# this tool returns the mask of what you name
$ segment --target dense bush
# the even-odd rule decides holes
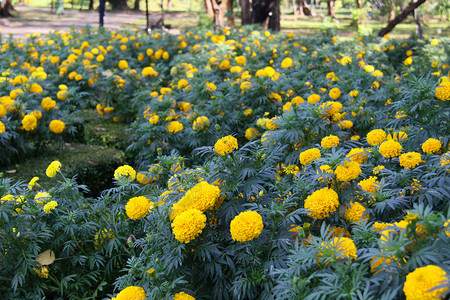
[[[95,108],[100,115],[129,125],[130,157],[136,157],[133,167],[125,165],[111,171],[115,186],[93,197],[85,197],[75,179],[65,178],[56,161],[46,171],[48,177],[60,179],[49,189],[4,178],[0,181],[1,210],[0,275],[2,295],[8,298],[106,298],[116,294],[116,299],[192,299],[357,299],[411,299],[415,294],[430,300],[449,293],[450,223],[450,158],[448,142],[450,109],[449,47],[448,38],[428,41],[379,39],[367,36],[339,44],[328,29],[305,37],[257,31],[250,27],[237,30],[190,31],[178,36],[155,34],[148,37],[136,32],[85,31],[29,37],[25,42],[10,40],[2,45],[1,55],[17,61],[5,66],[0,88],[5,114],[0,119],[6,127],[0,135],[3,164],[14,155],[20,156],[57,138],[61,141],[83,120],[83,109]],[[48,127],[55,118],[68,124],[60,134]],[[30,114],[42,115],[35,128],[23,120]],[[53,108],[45,111],[43,97],[58,99]],[[40,93],[30,90],[35,82],[43,88]]]

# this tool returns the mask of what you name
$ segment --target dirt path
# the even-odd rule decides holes
[[[97,27],[99,23],[99,15],[97,11],[64,10],[64,15],[58,16],[52,14],[50,8],[41,8],[20,6],[16,6],[14,14],[18,17],[10,18],[0,18],[0,28],[4,38],[10,33],[15,37],[24,37],[28,34],[38,33],[45,34],[57,30],[60,32],[65,32],[73,29],[80,29],[88,25],[93,27]],[[110,12],[108,11],[104,19],[104,27],[108,29],[133,28],[137,28],[145,30],[145,12],[136,12],[130,11],[125,13],[119,12]],[[152,13],[150,19],[151,22],[159,18],[159,13]]]

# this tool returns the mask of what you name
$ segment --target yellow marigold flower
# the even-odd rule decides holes
[[[382,77],[383,76],[383,72],[382,72],[379,70],[375,70],[372,74],[373,76],[378,77]]]
[[[386,168],[384,167],[386,166],[380,165],[375,167],[374,167],[372,171],[373,174],[380,174],[380,171]]]
[[[347,182],[352,180],[356,178],[360,175],[362,171],[361,171],[359,163],[355,161],[344,161],[344,164],[340,164],[336,167],[335,171],[336,177],[339,181],[343,182]]]
[[[58,134],[62,133],[65,129],[65,123],[63,121],[57,120],[52,120],[49,125],[49,127],[50,131],[56,134]]]
[[[365,65],[364,69],[365,69],[366,72],[370,73],[374,71],[375,70],[374,66],[370,65]]]
[[[231,135],[223,137],[216,142],[214,147],[216,152],[220,155],[225,156],[223,155],[228,154],[232,153],[234,149],[238,149],[238,146],[237,139]]]
[[[124,69],[128,69],[129,67],[128,62],[125,60],[120,60],[118,64],[119,69],[123,70]]]
[[[224,70],[228,70],[230,67],[230,62],[228,60],[224,60],[220,63],[219,68],[219,69]]]
[[[220,191],[219,187],[210,184],[206,181],[202,181],[186,192],[186,194],[177,202],[172,206],[172,212],[170,216],[170,220],[176,217],[183,212],[189,209],[196,209],[201,211],[205,211],[213,208],[218,200],[220,196]]]
[[[132,181],[134,181],[136,177],[136,172],[131,166],[127,165],[125,165],[118,167],[114,172],[114,178],[118,180],[122,179],[126,179],[131,182]]]
[[[309,149],[300,153],[299,158],[300,162],[302,165],[306,165],[310,163],[314,160],[320,158],[321,156],[320,150],[316,148],[311,148],[313,149]]]
[[[215,91],[217,89],[216,85],[212,82],[206,82],[205,86],[207,91],[210,92]]]
[[[450,152],[446,152],[448,153],[445,153],[441,156],[440,161],[441,166],[443,166],[443,167],[450,164]]]
[[[36,183],[39,179],[39,177],[33,177],[28,184],[28,188],[31,190],[35,185]]]
[[[276,117],[274,117],[270,119],[266,124],[267,129],[272,130],[276,130],[278,127],[277,120],[280,118]]]
[[[339,137],[338,137],[334,135],[330,135],[325,137],[321,140],[321,146],[326,149],[330,148],[335,147],[339,144]]]
[[[350,202],[350,207],[346,206],[345,208],[345,212],[344,217],[348,222],[352,222],[355,223],[360,221],[363,216],[364,216],[364,219],[368,219],[369,217],[368,215],[364,215],[366,208],[361,204],[358,202]]]
[[[357,97],[359,95],[359,91],[357,90],[353,90],[348,94],[352,97]]]
[[[249,210],[250,211],[242,212],[238,215],[234,217],[230,224],[230,232],[233,240],[240,242],[247,242],[259,237],[264,227],[262,217],[258,212]]]
[[[344,237],[335,237],[330,240],[322,242],[321,245],[322,250],[318,254],[318,258],[324,257],[328,257],[336,259],[357,259],[357,253],[356,255],[357,250],[355,245],[352,239]]]
[[[444,228],[448,228],[445,230],[446,235],[449,237],[450,237],[450,227],[449,229],[450,223],[450,219],[448,219],[444,224]]]
[[[148,213],[154,206],[154,203],[144,196],[137,196],[139,197],[135,197],[131,198],[125,206],[126,213],[129,218],[135,220],[142,218],[144,218]]]
[[[429,139],[425,141],[422,145],[422,149],[424,153],[432,154],[438,152],[440,149],[442,145],[442,144],[438,139],[430,138]]]
[[[343,106],[340,102],[332,101],[327,101],[320,106],[323,111],[325,111],[330,117],[330,115],[334,115],[338,113],[342,110]]]
[[[353,122],[349,120],[343,120],[339,122],[338,125],[341,129],[351,129],[353,126]],[[359,138],[358,139],[359,141]]]
[[[349,158],[350,160],[358,162],[359,164],[363,164],[367,161],[368,157],[368,152],[363,148],[352,148],[346,156],[346,158]]]
[[[46,214],[48,214],[59,205],[58,204],[56,201],[53,200],[44,205],[43,210]]]
[[[251,108],[249,108],[244,111],[244,115],[247,117],[251,116],[253,111]]]
[[[180,79],[177,84],[177,88],[180,89],[187,87],[189,84],[189,82],[185,79]]]
[[[37,275],[41,278],[48,278],[49,276],[49,270],[47,266],[39,266],[39,270],[38,268],[33,268],[33,269]]]
[[[240,65],[245,65],[247,60],[246,57],[243,56],[239,56],[235,58],[236,63]]]
[[[341,94],[341,92],[339,88],[337,87],[334,88],[329,91],[329,94],[330,98],[334,99],[335,100],[339,98]]]
[[[35,195],[34,199],[37,203],[42,204],[46,201],[50,199],[51,199],[51,195],[47,192],[39,192]]]
[[[312,95],[308,96],[307,101],[308,103],[313,105],[319,101],[320,101],[320,95],[316,94],[310,94]]]
[[[30,88],[29,91],[31,93],[36,93],[41,94],[43,92],[43,88],[38,84],[37,83],[33,83]]]
[[[4,123],[0,121],[0,133],[4,133],[6,130]]]
[[[115,298],[112,299],[117,300],[142,300],[146,299],[146,294],[144,289],[140,287],[134,286],[129,286],[117,294]]]
[[[332,189],[326,187],[321,189],[314,192],[306,198],[304,205],[305,210],[310,211],[306,214],[315,219],[322,219],[328,217],[332,212],[336,211],[339,204],[338,194]]]
[[[193,123],[193,130],[197,131],[201,130],[205,130],[209,127],[210,123],[209,119],[205,116],[200,116],[196,118],[196,119]]]
[[[261,118],[257,120],[256,125],[263,128],[267,128],[267,121],[268,123],[270,119],[268,118]]]
[[[245,130],[245,136],[247,140],[252,141],[258,138],[259,136],[259,132],[256,128],[252,127],[249,128]]]
[[[57,173],[58,172],[59,172],[62,165],[59,161],[54,161],[47,167],[46,171],[46,175],[51,178],[55,177]]]
[[[409,152],[402,154],[399,158],[400,166],[410,169],[417,167],[420,163],[420,162],[424,162],[423,161],[421,157],[421,154],[417,152]]]
[[[281,64],[281,68],[288,68],[292,66],[293,62],[294,61],[290,58],[288,57],[284,59]]]
[[[0,105],[0,118],[4,117],[4,115],[5,117],[7,112],[5,107],[1,104]]]
[[[188,243],[194,239],[200,234],[201,234],[203,229],[206,225],[206,221],[207,219],[203,212],[197,209],[188,209],[177,216],[173,221],[171,225],[175,238],[179,241],[184,243]]]
[[[404,60],[404,65],[407,66],[412,64],[413,60],[411,56],[410,56]]]
[[[167,128],[166,132],[174,133],[174,134],[178,132],[183,130],[184,128],[183,124],[177,121],[173,121],[171,122],[170,122]]]
[[[387,136],[384,130],[380,129],[376,129],[369,132],[366,137],[368,143],[372,146],[378,145],[385,141],[387,137]]]
[[[249,90],[252,86],[251,82],[247,81],[243,81],[240,85],[240,89],[242,90],[241,93],[244,93],[245,90]]]
[[[154,115],[149,118],[149,123],[153,124],[151,125],[155,125],[157,124],[159,120],[159,116],[158,115]]]
[[[435,90],[435,95],[439,100],[444,101],[450,100],[450,81],[443,81]]]
[[[391,158],[399,156],[402,150],[402,148],[401,144],[397,142],[392,139],[391,139],[382,143],[379,148],[379,151],[382,156],[386,158]]]
[[[148,67],[143,68],[142,73],[143,76],[146,77],[153,76],[155,77],[159,75],[159,73],[153,69],[154,68],[150,66]]]
[[[22,124],[23,128],[27,131],[33,131],[37,126],[37,118],[32,114],[27,114],[22,120]]]
[[[52,109],[53,109],[56,104],[56,101],[53,100],[49,97],[47,97],[43,99],[41,103],[41,107],[45,110],[48,111]]]
[[[367,179],[361,180],[358,184],[359,187],[363,190],[372,194],[374,194],[380,187],[380,185],[381,183],[377,181],[377,177],[375,176],[371,176]]]
[[[438,266],[432,265],[427,266],[415,269],[414,271],[406,275],[406,279],[403,290],[405,294],[407,300],[434,300],[440,299],[440,295],[444,292],[448,290],[448,287],[444,287],[439,289],[433,289],[442,284],[446,280],[447,276],[446,272]]]
[[[352,62],[352,58],[348,56],[344,56],[340,61],[340,63],[344,66],[348,65],[346,64],[351,64]]]
[[[184,292],[180,292],[176,294],[175,294],[173,298],[175,300],[195,300],[195,298],[194,297],[189,295]]]
[[[319,168],[316,172],[319,176],[322,173],[331,174],[329,175],[325,175],[328,177],[334,174],[333,169],[328,165],[323,165],[319,167]],[[323,182],[324,180],[323,176],[322,176],[318,178],[319,183],[320,182]],[[327,178],[329,179],[331,178]]]

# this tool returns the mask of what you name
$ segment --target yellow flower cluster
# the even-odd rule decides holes
[[[135,220],[142,218],[144,218],[148,213],[154,206],[154,203],[144,196],[137,196],[139,197],[135,197],[131,198],[125,206],[126,213],[129,218]]]
[[[344,217],[348,222],[359,222],[360,220],[364,215],[366,209],[363,205],[358,202],[350,202],[350,207],[346,206],[345,208],[345,212]],[[368,215],[366,215],[365,218],[368,218]]]
[[[170,122],[167,128],[166,132],[175,133],[176,133],[183,130],[184,128],[183,124],[177,121],[174,121]]]
[[[327,113],[328,116],[331,116],[340,113],[343,107],[342,103],[334,101],[328,101],[324,103],[320,106],[320,107],[323,111]]]
[[[435,97],[442,101],[446,101],[450,100],[450,81],[443,81],[435,90]]]
[[[302,165],[306,165],[310,163],[314,160],[320,158],[321,156],[320,150],[316,148],[311,148],[313,149],[309,149],[300,153],[299,158],[300,162]]]
[[[175,294],[173,298],[175,300],[195,300],[195,297],[192,296],[184,292],[180,292],[176,294]]]
[[[54,161],[47,167],[46,171],[46,175],[51,178],[55,177],[57,173],[58,172],[59,172],[62,165],[59,161]]]
[[[140,287],[134,286],[129,286],[117,294],[116,297],[115,297],[110,300],[142,300],[146,299],[146,294],[144,289]]]
[[[382,156],[386,158],[391,158],[399,156],[402,150],[402,147],[400,143],[395,141],[394,142],[393,138],[382,143],[379,148],[379,151]]]
[[[59,205],[58,204],[56,201],[53,200],[44,205],[43,210],[46,214],[48,214]]]
[[[205,116],[200,116],[196,118],[196,119],[193,123],[193,130],[197,131],[201,130],[205,130],[208,128],[210,123],[209,119]]]
[[[284,59],[281,63],[281,68],[288,68],[292,66],[293,62],[294,61],[290,58],[288,57]]]
[[[399,158],[400,166],[410,169],[417,167],[423,161],[420,153],[416,152],[409,152],[402,154]]]
[[[256,128],[252,127],[246,129],[245,134],[246,139],[250,141],[257,139],[259,136],[259,132]]]
[[[352,148],[346,156],[346,158],[349,158],[350,160],[358,162],[359,164],[363,164],[367,161],[368,157],[368,152],[363,148]]]
[[[158,72],[157,71],[152,68],[154,67],[146,67],[142,69],[142,75],[145,77],[154,76],[154,77],[158,76]]]
[[[325,137],[321,140],[321,146],[326,149],[330,148],[335,147],[339,144],[339,137],[334,135],[330,135]]]
[[[312,193],[311,195],[307,197],[304,204],[305,210],[309,211],[308,215],[315,219],[322,219],[328,217],[332,212],[336,211],[339,204],[338,194],[332,189],[325,187]]]
[[[39,177],[33,177],[28,184],[28,188],[31,190],[35,185],[36,183],[39,179]]]
[[[22,120],[22,125],[25,131],[33,131],[37,126],[37,119],[35,115],[31,114],[26,114]]]
[[[352,180],[358,177],[362,172],[362,171],[358,162],[354,161],[344,161],[344,164],[340,164],[336,167],[335,171],[336,177],[339,181],[343,182],[347,182]]]
[[[53,100],[49,97],[45,97],[41,102],[41,106],[44,110],[48,111],[53,109],[55,107],[56,103],[57,102]]]
[[[197,209],[188,209],[177,216],[173,221],[171,225],[173,230],[174,235],[177,240],[184,243],[188,243],[194,239],[200,234],[201,234],[203,229],[206,225],[207,218],[203,212]]]
[[[216,142],[214,147],[216,152],[220,155],[225,156],[223,155],[228,154],[232,153],[234,149],[238,149],[238,146],[237,139],[231,135],[223,137]]]
[[[56,134],[61,134],[65,129],[65,123],[63,121],[59,120],[52,120],[49,125],[49,127],[50,131]]]
[[[329,92],[330,99],[331,98],[335,100],[339,98],[341,94],[341,92],[339,88],[336,87],[332,89]]]
[[[431,290],[434,288],[442,284],[442,283],[446,278],[446,272],[438,266],[432,265],[427,266],[415,269],[414,271],[406,275],[406,279],[403,290],[405,294],[407,300],[435,300],[439,299],[441,294],[449,288],[442,288]]]
[[[122,179],[126,179],[131,182],[132,181],[134,181],[136,177],[136,172],[131,166],[127,165],[125,165],[118,167],[114,172],[114,178],[118,180]]]
[[[262,217],[258,212],[249,210],[250,211],[242,212],[238,215],[234,217],[230,224],[230,232],[233,240],[240,242],[245,242],[250,241],[258,237],[261,233],[264,227]]]
[[[321,242],[321,246],[322,250],[318,254],[318,258],[323,257],[328,257],[336,259],[349,259],[347,258],[356,259],[357,257],[357,249],[352,239],[345,237],[335,237],[328,241]]]
[[[439,151],[442,145],[440,141],[438,139],[430,138],[429,138],[422,144],[422,148],[423,152],[430,154],[431,154],[435,153]]]
[[[38,192],[35,196],[34,198],[37,203],[42,204],[46,201],[50,199],[51,199],[51,195],[47,192]]]
[[[199,210],[203,212],[210,209],[213,209],[220,196],[220,191],[219,187],[210,184],[206,181],[202,181],[186,192],[186,194],[177,202],[172,206],[172,212],[169,219],[173,219],[179,215],[183,212],[189,209],[195,209]]]
[[[380,187],[381,183],[377,181],[377,177],[375,176],[371,176],[367,179],[365,179],[359,182],[358,185],[361,189],[372,194],[374,194]]]
[[[368,143],[372,146],[378,145],[382,143],[382,142],[386,140],[387,136],[384,130],[380,129],[376,129],[369,132],[366,137]]]

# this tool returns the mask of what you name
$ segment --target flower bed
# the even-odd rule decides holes
[[[192,299],[230,299],[403,298],[412,299],[419,293],[427,300],[449,292],[449,238],[450,156],[449,151],[450,90],[448,38],[423,41],[362,37],[353,42],[337,43],[331,31],[325,30],[305,37],[257,31],[252,28],[211,32],[189,31],[179,36],[89,30],[44,36],[31,36],[25,41],[10,40],[2,44],[1,65],[5,70],[0,79],[0,137],[1,163],[20,159],[46,144],[71,139],[83,125],[83,110],[95,107],[100,117],[129,125],[130,144],[127,150],[136,160],[110,174],[115,186],[93,198],[84,196],[75,180],[65,177],[58,163],[52,163],[46,173],[55,184],[43,189],[36,180],[26,183],[0,178],[1,259],[0,263],[1,293],[11,298],[50,298],[115,297],[119,299]]]

